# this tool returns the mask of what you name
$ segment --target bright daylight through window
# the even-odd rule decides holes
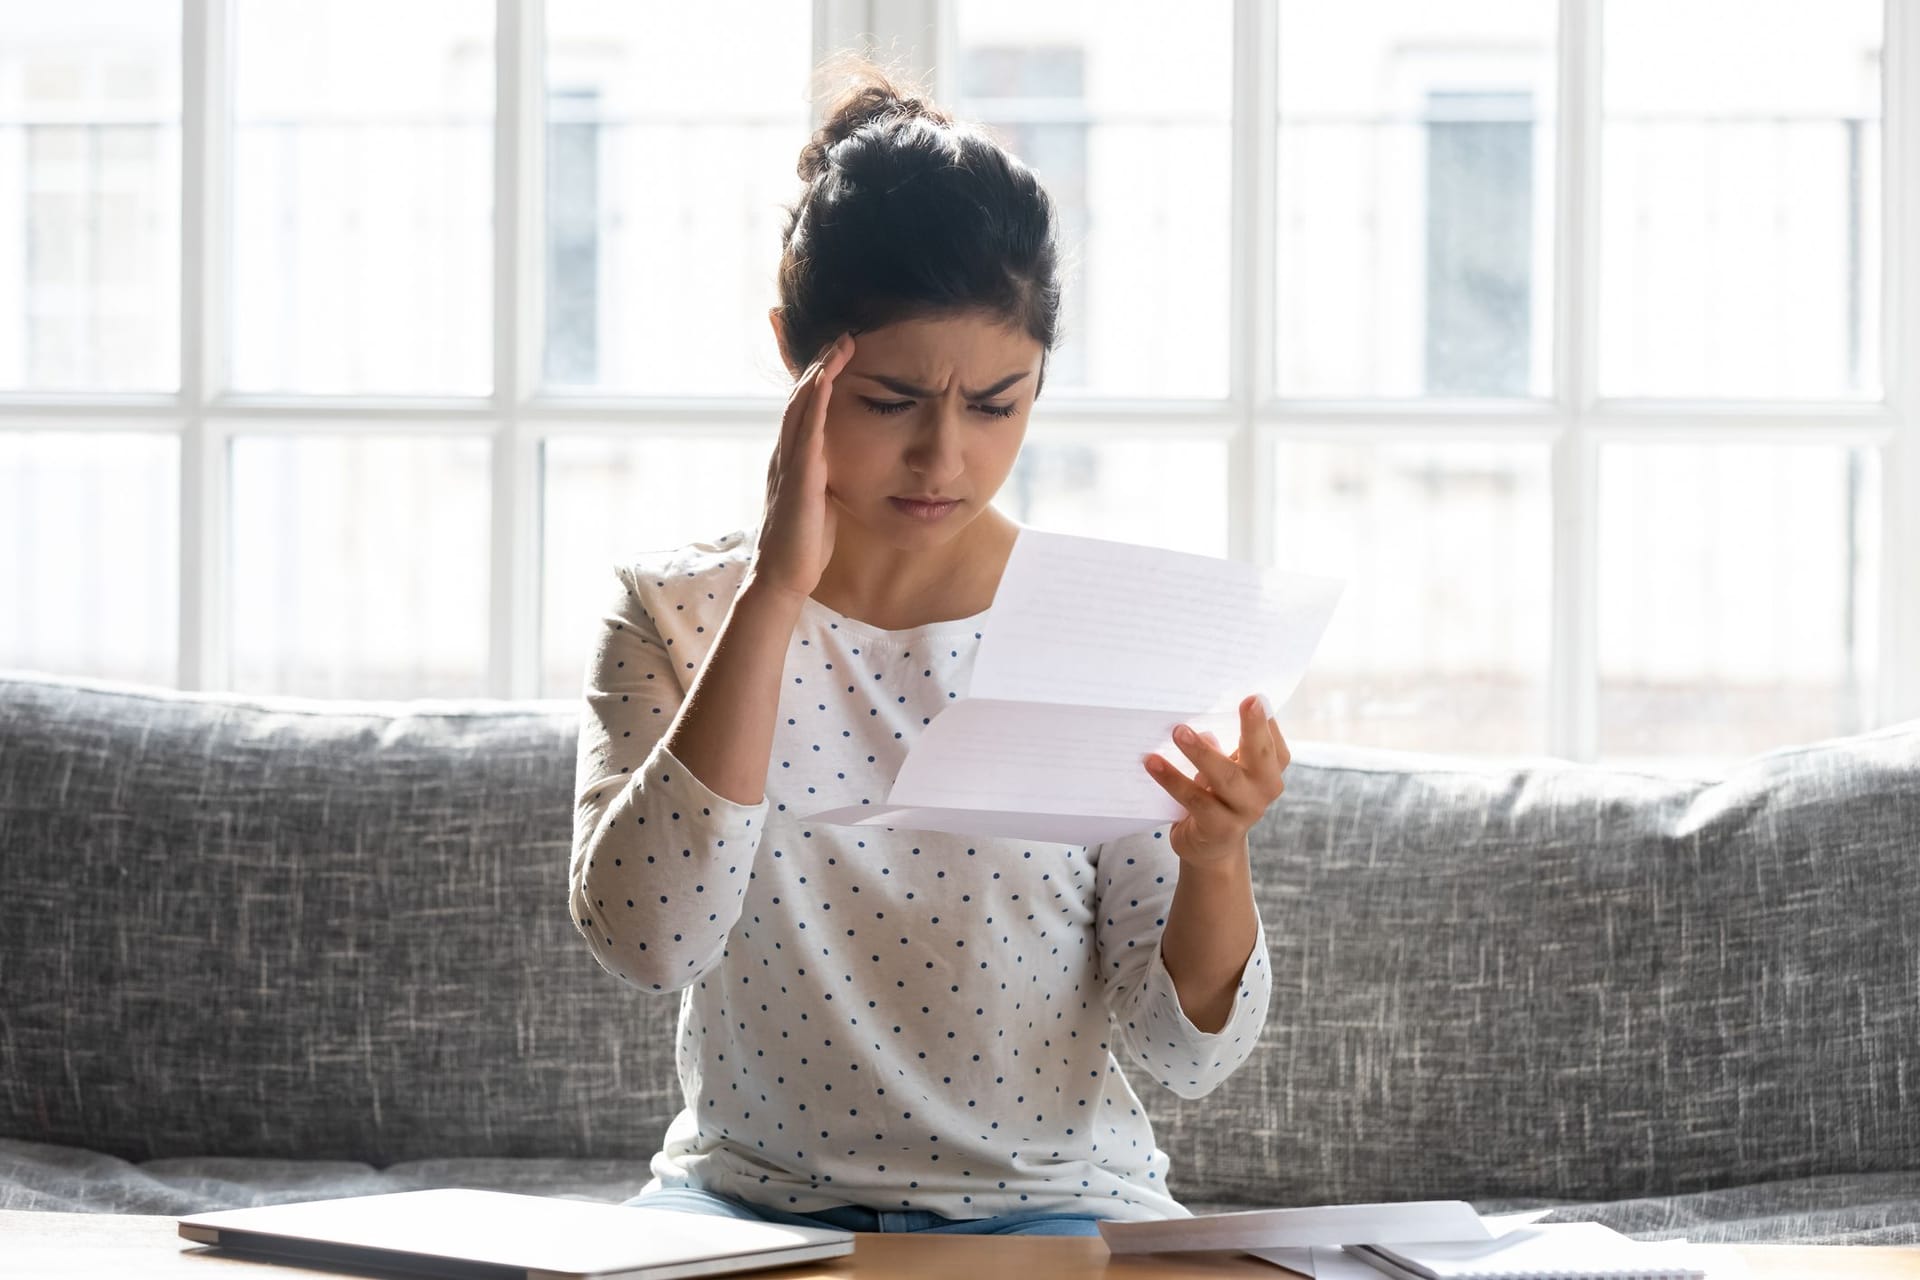
[[[1920,93],[1920,43],[1881,0],[1219,1],[1166,23],[1146,0],[929,3],[933,27],[838,29],[843,7],[728,0],[694,6],[595,1],[73,0],[0,9],[0,597],[0,665],[199,688],[359,698],[576,696],[608,564],[755,523],[786,382],[766,319],[818,59],[863,37],[1030,164],[1056,203],[1067,279],[1060,348],[1000,509],[1024,523],[1344,576],[1349,589],[1286,718],[1290,736],[1380,746],[1690,766],[1920,716],[1920,273],[1888,243],[1920,193],[1920,148],[1883,105]],[[736,92],[711,93],[710,33],[719,30]]]

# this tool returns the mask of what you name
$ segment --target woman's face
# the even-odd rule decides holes
[[[835,379],[824,428],[829,490],[842,511],[884,541],[903,547],[946,540],[981,514],[1013,468],[1023,440],[1044,353],[1039,341],[984,317],[956,316],[905,321],[855,335],[853,355]],[[958,503],[936,519],[914,514],[893,500],[926,497],[955,499]]]

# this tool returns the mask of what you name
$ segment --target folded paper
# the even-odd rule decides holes
[[[975,659],[968,695],[946,707],[914,742],[886,799],[878,805],[845,806],[804,815],[813,822],[918,829],[1091,845],[1179,820],[1185,810],[1143,769],[1144,756],[1155,751],[1191,778],[1197,769],[1172,742],[1171,731],[1179,722],[1213,732],[1230,755],[1239,739],[1239,700],[1257,692],[1278,710],[1297,687],[1344,587],[1343,581],[1135,544],[1022,528],[1005,567]]]

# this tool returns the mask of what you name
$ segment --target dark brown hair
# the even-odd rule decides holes
[[[1029,169],[980,128],[960,121],[864,57],[844,54],[823,64],[816,80],[846,77],[821,126],[801,150],[796,172],[807,186],[788,214],[778,275],[779,309],[790,362],[803,367],[842,331],[860,332],[903,320],[966,313],[985,315],[1036,339],[1044,350],[1035,396],[1044,382],[1047,356],[1059,341],[1060,288],[1053,202]]]

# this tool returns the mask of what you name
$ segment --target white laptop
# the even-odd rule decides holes
[[[248,1256],[282,1262],[377,1268],[393,1273],[460,1280],[655,1280],[736,1273],[846,1255],[854,1249],[854,1232],[733,1219],[721,1215],[474,1189],[446,1188],[368,1195],[205,1212],[179,1218],[178,1233],[184,1238]]]

